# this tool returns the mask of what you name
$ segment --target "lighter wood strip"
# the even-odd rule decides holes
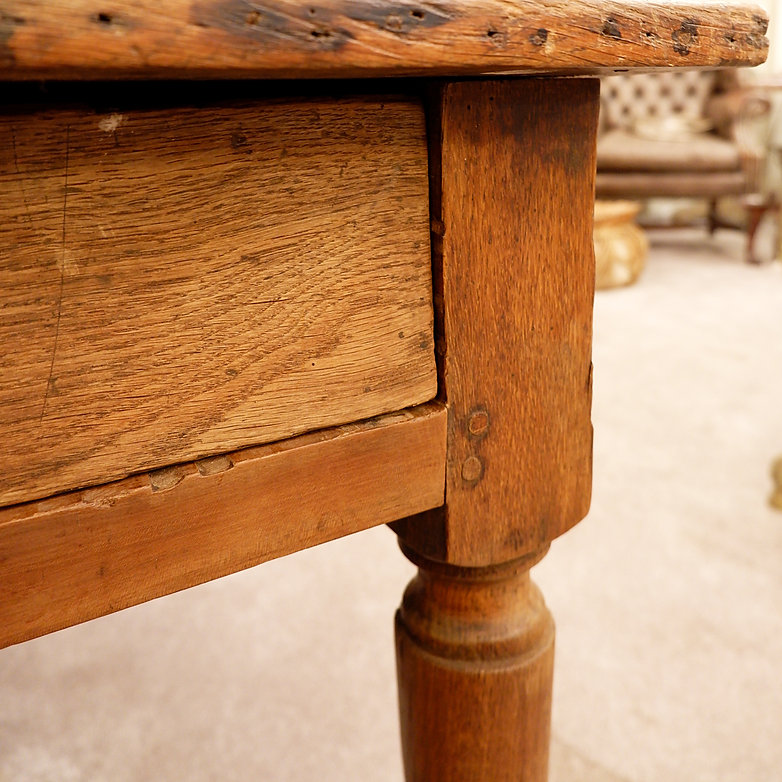
[[[756,4],[715,2],[641,3],[624,0],[440,0],[436,4],[425,0],[319,0],[313,2],[298,0],[115,0],[109,4],[95,0],[5,0],[0,17],[0,67],[6,79],[208,76],[215,77],[344,77],[394,75],[473,75],[482,73],[562,71],[573,73],[593,73],[603,68],[748,65],[761,63],[767,55],[767,16]]]
[[[446,411],[434,402],[419,408],[222,456],[210,461],[180,465],[93,489],[0,510],[0,648],[228,574],[286,554],[442,504],[444,487]]]

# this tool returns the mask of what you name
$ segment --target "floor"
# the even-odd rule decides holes
[[[727,232],[710,241],[697,231],[655,235],[647,270],[635,287],[598,293],[595,322],[595,477],[592,509],[586,521],[554,543],[535,575],[558,622],[551,782],[774,782],[782,779],[782,515],[768,506],[770,460],[782,451],[782,262],[754,268],[742,265],[740,237]],[[392,614],[411,571],[386,527],[377,529],[0,652],[0,782],[193,782],[241,780],[401,782],[395,707]]]

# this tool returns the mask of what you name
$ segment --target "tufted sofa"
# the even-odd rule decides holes
[[[745,102],[733,70],[664,72],[650,74],[614,75],[601,79],[601,127],[598,141],[596,195],[603,199],[641,199],[651,197],[706,197],[711,205],[709,221],[710,231],[716,227],[716,199],[722,196],[746,194],[756,189],[759,164],[736,140],[734,122],[741,113]],[[751,257],[751,230],[747,255]]]

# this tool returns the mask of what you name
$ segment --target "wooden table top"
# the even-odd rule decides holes
[[[751,66],[763,62],[767,55],[767,15],[759,7],[743,3],[654,1],[640,5],[634,0],[441,0],[435,3],[424,0],[276,0],[114,0],[108,4],[91,0],[4,0],[0,18],[0,79],[211,78],[342,78],[392,76],[460,76],[496,73],[537,73],[592,74],[613,69],[677,67]]]

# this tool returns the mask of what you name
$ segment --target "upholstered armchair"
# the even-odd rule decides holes
[[[716,209],[717,198],[724,196],[742,196],[747,210],[747,260],[753,261],[752,243],[766,201],[752,196],[760,191],[762,153],[759,147],[750,143],[748,134],[740,132],[743,120],[769,110],[768,101],[747,94],[740,88],[733,71],[682,71],[612,76],[602,79],[601,100],[601,130],[598,143],[597,197],[605,199],[643,199],[653,197],[696,197],[708,199],[710,205],[708,226],[711,233],[719,226]]]

